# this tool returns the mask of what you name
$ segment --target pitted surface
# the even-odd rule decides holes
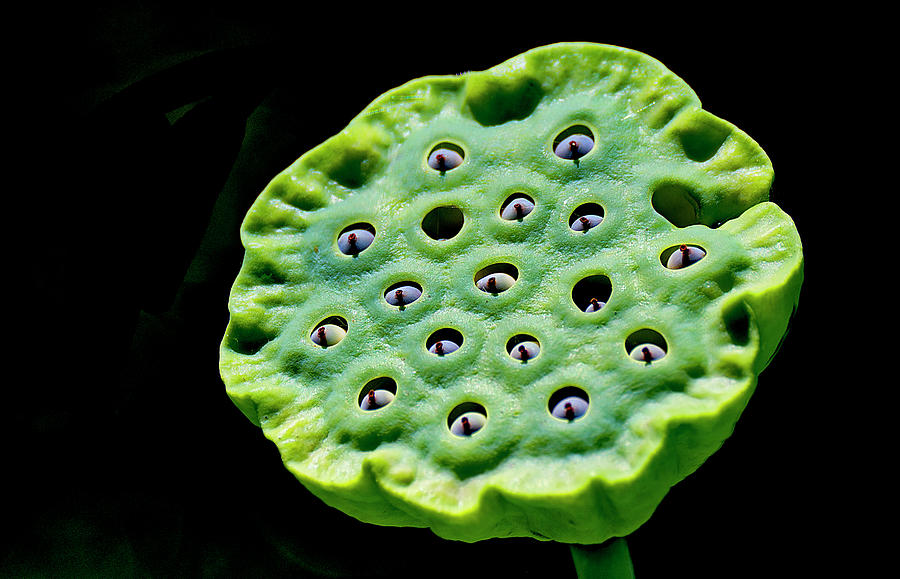
[[[591,544],[632,531],[648,518],[669,487],[698,467],[729,434],[786,329],[802,282],[802,246],[792,221],[767,199],[773,171],[766,155],[744,132],[702,110],[692,90],[655,60],[630,50],[591,44],[561,44],[535,49],[488,71],[415,80],[378,98],[339,134],[308,153],[272,181],[250,211],[241,230],[247,256],[230,298],[231,319],[222,347],[222,374],[232,399],[277,444],[287,467],[322,500],[362,520],[379,524],[427,526],[443,537],[465,540],[521,535]],[[574,127],[589,130],[593,143],[573,159],[557,156],[555,146]],[[365,385],[387,377],[397,386],[388,404],[362,408]],[[323,319],[345,319],[347,333],[325,347],[312,339]],[[363,223],[375,236],[363,250],[347,252],[341,234]],[[414,285],[422,294],[400,308],[385,298],[388,288]],[[534,205],[518,219],[503,218],[504,203],[519,193]],[[538,355],[515,359],[507,345],[519,335],[538,345]],[[702,249],[703,256],[674,269],[665,265],[682,246]],[[436,164],[431,153],[441,144],[460,152],[458,164]],[[443,330],[459,349],[436,354],[430,337]],[[586,205],[598,219],[577,231],[571,225]]]

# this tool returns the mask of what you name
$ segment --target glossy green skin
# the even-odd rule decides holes
[[[221,348],[221,373],[233,402],[278,446],[286,466],[314,495],[351,516],[375,524],[426,527],[445,538],[468,541],[524,535],[572,543],[596,543],[632,532],[650,516],[670,487],[696,469],[728,436],[783,335],[797,301],[802,278],[801,240],[791,219],[767,199],[773,171],[766,155],[744,132],[702,110],[696,96],[685,83],[649,56],[621,48],[594,44],[558,44],[535,49],[487,71],[415,80],[378,98],[337,135],[301,157],[267,186],[248,214],[241,230],[247,254],[230,299],[231,319]],[[580,278],[597,272],[608,276],[614,289],[606,307],[596,314],[581,313],[572,301],[571,289]],[[456,204],[466,216],[462,232],[447,242],[425,236],[419,222],[433,207]],[[577,163],[555,157],[551,145],[559,132],[575,124],[589,126],[596,138],[595,148]],[[570,423],[549,414],[549,396],[565,385],[578,385],[591,396],[587,415]],[[624,344],[630,333],[643,328],[653,328],[666,338],[668,355],[650,365],[630,359]],[[485,428],[466,439],[451,435],[446,420],[457,403],[479,402],[489,413]],[[514,264],[520,273],[512,289],[492,297],[474,287],[473,275],[496,261]],[[395,402],[373,413],[360,410],[357,397],[368,379],[391,375],[399,385]],[[368,221],[377,231],[373,245],[355,258],[339,253],[335,240],[344,226]],[[346,339],[325,350],[308,338],[320,321],[335,314],[349,321]],[[453,141],[466,152],[462,166],[442,174],[425,164],[432,146]],[[457,329],[466,338],[460,350],[442,358],[426,352],[426,337],[443,326]],[[665,269],[660,255],[681,243],[703,246],[708,256],[684,270]],[[592,201],[604,207],[604,222],[586,235],[567,227],[575,206]],[[422,298],[401,310],[384,302],[384,289],[399,281],[416,281],[425,289]],[[503,221],[498,214],[502,201],[519,190],[535,199],[535,210],[522,221]],[[542,353],[525,364],[508,357],[505,342],[520,332],[539,338]]]

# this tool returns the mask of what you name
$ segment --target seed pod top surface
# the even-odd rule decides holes
[[[630,533],[648,518],[671,486],[695,470],[730,434],[762,371],[778,348],[798,299],[802,275],[801,243],[794,223],[767,198],[773,175],[769,158],[747,134],[702,109],[695,92],[659,62],[641,53],[608,45],[564,43],[536,48],[486,71],[416,79],[379,97],[337,134],[301,157],[268,184],[244,220],[240,236],[247,252],[229,300],[230,320],[221,348],[221,373],[233,402],[278,446],[287,469],[323,501],[361,520],[377,524],[428,527],[442,537],[468,541],[524,535],[573,543],[595,543]],[[527,211],[501,216],[508,199],[527,198]],[[398,299],[395,288],[414,288],[415,299]]]

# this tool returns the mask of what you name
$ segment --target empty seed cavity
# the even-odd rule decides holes
[[[569,221],[570,228],[575,231],[585,233],[599,225],[603,221],[604,211],[601,205],[594,203],[586,203],[577,207],[570,216]]]
[[[660,257],[662,263],[669,269],[675,270],[687,267],[695,263],[707,255],[705,250],[697,246],[683,244],[676,247],[668,248]]]
[[[426,341],[426,347],[429,352],[438,356],[443,356],[453,353],[461,347],[463,343],[463,335],[458,331],[451,328],[443,328],[432,333]]]
[[[347,255],[356,255],[363,251],[371,245],[375,237],[375,230],[369,223],[357,223],[344,228],[340,234],[337,241],[338,248],[343,253]]]
[[[540,352],[540,345],[537,339],[532,336],[524,334],[519,334],[511,338],[507,343],[506,348],[509,356],[526,364],[529,360],[536,358]]]
[[[577,161],[589,153],[594,148],[594,136],[592,132],[588,127],[581,125],[575,125],[561,132],[554,141],[553,146],[554,153],[559,157],[563,159]]]
[[[422,294],[422,288],[417,282],[403,281],[392,285],[385,291],[384,298],[388,304],[399,307],[401,310],[407,305],[419,299]]]
[[[583,389],[573,386],[567,386],[556,391],[549,399],[548,408],[552,416],[558,419],[571,422],[580,418],[587,413],[589,406],[589,396]]]
[[[534,202],[531,197],[522,193],[515,193],[508,198],[501,207],[500,214],[502,219],[512,221],[517,221],[522,219],[534,210]]]
[[[464,214],[458,207],[452,206],[441,206],[433,209],[422,219],[421,226],[424,232],[431,238],[440,241],[448,240],[456,236],[462,228],[464,223]]]
[[[358,403],[361,409],[367,411],[377,410],[391,403],[395,398],[397,391],[397,385],[395,379],[388,377],[378,377],[368,382],[361,390],[358,399]]]
[[[602,309],[607,303],[611,297],[612,289],[611,281],[607,276],[600,274],[594,274],[586,277],[577,282],[573,288],[572,293],[572,300],[575,305],[580,311],[588,313],[594,313]]]
[[[651,203],[655,211],[677,227],[686,227],[699,223],[700,206],[692,189],[685,185],[665,182],[654,187],[651,197]]]
[[[310,336],[311,340],[317,345],[326,348],[336,344],[343,340],[347,333],[348,326],[345,319],[337,316],[332,316],[320,322],[312,332]]]
[[[632,359],[649,364],[662,358],[667,355],[667,344],[665,339],[659,332],[646,328],[634,332],[626,339],[625,346],[626,351]]]
[[[482,269],[477,272],[474,278],[475,284],[477,288],[484,292],[492,294],[497,294],[507,290],[516,283],[518,275],[518,269],[513,265],[506,263],[499,263],[488,266]]]
[[[487,413],[485,409],[482,405],[472,402],[466,402],[455,407],[448,417],[448,426],[452,434],[461,437],[467,437],[472,435],[480,430],[485,426],[487,418]]]
[[[429,167],[442,173],[453,169],[461,165],[465,156],[464,151],[458,146],[447,142],[439,144],[433,148],[429,154],[427,161]]]

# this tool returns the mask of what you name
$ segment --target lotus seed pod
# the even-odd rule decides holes
[[[377,98],[336,135],[306,153],[269,183],[249,210],[240,230],[246,254],[229,299],[230,320],[221,346],[221,373],[231,400],[275,443],[288,470],[323,502],[366,523],[429,528],[443,538],[466,541],[516,536],[590,545],[630,534],[648,519],[670,488],[698,468],[730,436],[763,371],[780,346],[798,299],[804,269],[800,237],[791,218],[767,198],[774,174],[768,156],[745,132],[706,111],[686,83],[650,56],[623,48],[587,43],[563,43],[536,48],[485,71],[415,79]],[[528,217],[509,221],[508,202],[518,195],[534,201]],[[428,287],[411,306],[412,279]],[[375,407],[391,393],[392,401],[365,412],[370,389]],[[674,250],[677,269],[667,267]]]

